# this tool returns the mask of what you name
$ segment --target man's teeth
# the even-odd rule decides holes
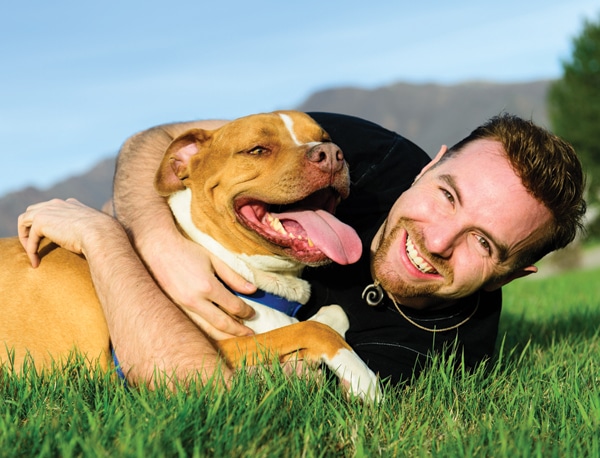
[[[297,235],[286,231],[283,225],[279,219],[274,217],[269,213],[267,213],[265,219],[269,226],[278,233],[284,236],[294,239],[302,240],[306,240],[309,246],[310,247],[314,247],[314,242],[310,238],[306,237],[306,238],[301,235]]]
[[[420,271],[424,273],[437,273],[437,271],[426,261],[421,257],[420,257],[416,248],[411,239],[407,235],[406,248],[406,252],[411,263]]]

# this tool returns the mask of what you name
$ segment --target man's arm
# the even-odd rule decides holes
[[[219,278],[239,292],[249,294],[255,291],[254,287],[198,245],[183,237],[178,230],[165,199],[157,194],[153,187],[154,177],[167,147],[174,138],[192,128],[216,129],[227,121],[199,121],[159,126],[137,134],[126,141],[119,154],[115,177],[113,203],[116,216],[127,231],[134,245],[147,267],[166,293],[187,312],[190,317],[206,332],[215,339],[252,334],[251,330],[228,315],[246,318],[252,316],[253,310],[224,286]]]
[[[148,383],[153,386],[155,370],[168,376],[174,374],[179,381],[185,381],[198,376],[206,383],[213,375],[217,367],[221,367],[225,383],[230,379],[231,371],[218,356],[215,348],[208,339],[160,290],[136,255],[121,225],[113,218],[71,199],[67,201],[55,200],[30,206],[19,218],[19,237],[34,267],[40,263],[37,251],[41,238],[46,237],[70,251],[83,254],[88,261],[94,285],[105,314],[113,346],[128,380],[133,384]]]

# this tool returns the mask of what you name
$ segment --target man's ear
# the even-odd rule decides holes
[[[492,291],[502,287],[516,279],[524,277],[538,272],[538,268],[533,265],[517,270],[503,279],[493,283],[491,283],[483,287],[483,291]]]
[[[439,151],[436,155],[421,171],[414,180],[415,182],[425,173],[440,161],[444,154],[448,151],[448,147],[446,145],[442,145]]]

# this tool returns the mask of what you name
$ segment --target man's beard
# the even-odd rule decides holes
[[[385,231],[373,257],[372,266],[375,278],[378,280],[382,287],[400,303],[402,303],[402,298],[432,297],[447,282],[443,281],[421,282],[412,283],[407,281],[397,274],[398,266],[394,266],[391,262],[386,259],[390,250],[394,248],[394,242],[402,240],[401,235],[401,231],[410,226],[410,221],[404,220],[399,221],[387,236],[385,236]],[[427,256],[431,260],[435,257],[424,250],[422,240],[417,231],[413,230],[410,237],[413,242],[420,252]],[[442,260],[437,260],[435,268],[441,273],[450,271]],[[406,250],[406,245],[397,242],[395,246],[402,250]],[[449,278],[446,274],[443,278]]]

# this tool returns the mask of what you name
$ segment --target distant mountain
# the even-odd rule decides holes
[[[17,234],[17,217],[31,204],[56,198],[66,199],[73,196],[90,207],[99,208],[109,199],[112,193],[112,182],[115,165],[115,156],[103,160],[86,173],[65,180],[44,191],[33,187],[28,187],[20,191],[9,193],[0,199],[0,236],[5,237]]]
[[[374,121],[411,139],[431,155],[435,154],[442,144],[451,145],[462,138],[487,118],[505,111],[533,120],[537,123],[547,127],[546,94],[550,81],[536,81],[522,84],[503,84],[476,82],[453,85],[424,84],[420,85],[400,83],[370,90],[350,87],[329,89],[316,92],[297,108],[302,111],[328,111],[354,115]],[[111,194],[115,157],[101,161],[87,173],[67,179],[46,190],[29,187],[21,191],[10,193],[0,199],[0,237],[16,235],[17,217],[28,205],[56,197],[61,198],[74,197],[95,208],[100,208]]]
[[[549,127],[546,106],[546,94],[551,81],[535,81],[535,82],[516,84],[500,84],[481,82],[467,83],[449,86],[430,84],[419,85],[400,83],[371,90],[352,88],[340,88],[321,91],[310,96],[298,109],[302,111],[329,111],[355,115],[373,121],[410,139],[431,155],[435,154],[444,143],[450,146],[462,139],[474,128],[485,120],[502,112],[509,112],[534,121],[542,126]]]

